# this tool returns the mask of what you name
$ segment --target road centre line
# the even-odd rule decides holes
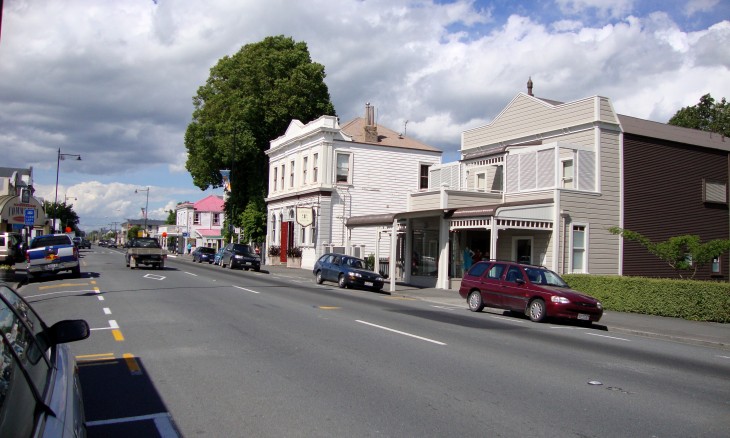
[[[50,292],[41,294],[31,295],[25,296],[26,299],[30,299],[40,297],[58,294],[70,293],[89,292],[96,292],[93,290],[65,290],[67,291]]]
[[[377,328],[399,334],[421,340],[433,343],[439,345],[448,345],[442,342],[427,338],[419,336],[405,332],[400,331],[386,327],[360,320],[356,320],[356,322]]]
[[[111,311],[110,308],[106,307],[104,309],[103,307],[103,312],[107,315],[113,314],[112,313]]]
[[[616,340],[620,340],[630,342],[630,340],[628,339],[610,336],[593,333],[585,333],[588,335],[595,336],[612,339]]]
[[[252,290],[238,286],[233,285],[234,288],[240,289],[251,293],[257,294],[261,293],[260,292]]]
[[[119,329],[119,327],[116,321],[114,320],[109,320],[109,327],[93,328],[89,329],[92,330],[106,330],[113,329],[111,330],[118,329]]]

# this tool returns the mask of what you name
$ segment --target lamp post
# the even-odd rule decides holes
[[[57,162],[57,169],[55,189],[54,208],[55,210],[53,226],[54,230],[53,231],[55,234],[57,225],[58,207],[57,203],[58,197],[58,189],[59,177],[60,161],[68,157],[76,157],[76,160],[79,161],[81,160],[81,155],[75,154],[65,154],[61,153],[61,149],[58,147]]]
[[[137,189],[136,188],[135,193],[140,193],[138,192],[145,191],[146,193],[146,201],[144,213],[144,227],[145,237],[147,234],[147,224],[148,208],[149,192],[150,188],[149,186],[145,189]]]

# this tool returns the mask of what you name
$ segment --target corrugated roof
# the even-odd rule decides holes
[[[730,151],[730,140],[719,134],[656,122],[618,114],[618,117],[624,132],[631,134],[688,144],[722,150],[726,151]]]
[[[442,153],[441,150],[408,137],[403,136],[382,125],[377,125],[378,142],[376,143],[366,141],[364,129],[366,125],[366,118],[359,117],[352,120],[341,127],[341,131],[345,134],[350,137],[356,142],[366,144],[374,144],[393,147]]]

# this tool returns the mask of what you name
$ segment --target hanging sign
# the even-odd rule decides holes
[[[296,213],[297,223],[305,227],[311,225],[313,222],[313,210],[311,207],[307,208],[301,207],[296,207]]]

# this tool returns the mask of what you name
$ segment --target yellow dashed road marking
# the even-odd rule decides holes
[[[55,288],[59,288],[73,286],[86,286],[89,284],[87,283],[60,283],[62,284],[58,284],[46,286],[41,286],[37,289],[42,290],[43,290]]]
[[[135,375],[139,375],[142,374],[141,370],[137,361],[134,355],[128,353],[124,353],[123,357],[129,370],[131,374]]]
[[[112,332],[113,335],[115,340],[118,341],[124,341],[124,338],[120,330],[116,329],[112,330]]]
[[[319,309],[324,310],[335,310],[340,309],[340,307],[330,306],[318,306]]]

